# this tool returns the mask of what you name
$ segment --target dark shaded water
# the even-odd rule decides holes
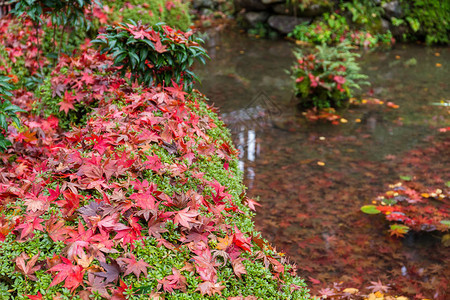
[[[392,51],[367,53],[362,56],[363,71],[370,76],[372,97],[400,105],[398,109],[389,108],[384,105],[364,105],[350,109],[343,113],[344,123],[337,125],[305,122],[301,114],[296,111],[292,95],[292,82],[286,71],[294,61],[291,51],[293,45],[284,41],[268,41],[252,39],[238,33],[224,32],[210,34],[207,44],[212,61],[196,70],[203,82],[198,87],[220,109],[222,117],[231,129],[236,144],[240,151],[240,164],[251,196],[259,196],[262,206],[254,219],[258,229],[280,250],[286,252],[297,265],[301,276],[309,280],[313,293],[336,282],[343,282],[347,286],[361,288],[373,281],[390,282],[395,293],[423,298],[444,298],[450,294],[450,258],[448,249],[441,244],[439,234],[418,235],[410,233],[404,240],[392,239],[387,233],[388,225],[381,216],[367,216],[360,212],[360,207],[388,189],[388,185],[398,181],[400,175],[414,176],[418,183],[435,188],[443,188],[450,177],[449,133],[440,133],[438,128],[450,126],[449,108],[431,104],[450,99],[450,49],[399,45]]]

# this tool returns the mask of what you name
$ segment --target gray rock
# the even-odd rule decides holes
[[[261,0],[262,3],[267,4],[271,4],[278,3],[287,2],[284,0]]]
[[[283,34],[287,34],[291,32],[297,25],[306,22],[310,22],[312,18],[299,18],[292,16],[278,15],[274,15],[268,18],[268,24],[274,29]]]
[[[401,18],[404,16],[403,11],[401,5],[399,1],[392,1],[387,3],[386,3],[382,6],[385,12],[385,15],[389,18],[393,17],[397,18]]]
[[[245,9],[249,11],[258,11],[267,10],[268,8],[268,6],[264,4],[259,0],[235,0],[235,5],[238,10],[241,9]]]
[[[303,17],[315,17],[321,15],[326,12],[331,10],[331,6],[323,6],[318,4],[315,4],[311,5],[302,11],[301,10],[298,12],[298,16]]]
[[[390,22],[384,19],[381,19],[381,29],[383,33],[385,33],[389,31],[390,29]]]
[[[319,16],[326,12],[331,10],[331,6],[323,6],[315,4],[314,4],[303,10],[291,4],[283,3],[279,3],[281,4],[276,4],[272,6],[272,10],[277,14],[284,15],[289,15],[299,17],[314,17]]]
[[[193,0],[192,4],[195,9],[206,8],[213,9],[214,7],[214,1],[212,0]]]
[[[404,40],[403,39],[403,35],[409,32],[409,29],[407,25],[406,24],[398,25],[400,26],[395,26],[391,24],[390,29],[394,38],[400,41]]]
[[[257,23],[261,23],[266,21],[269,17],[269,13],[265,11],[260,11],[262,12],[249,12],[245,13],[244,17],[247,22],[253,27],[256,26]]]
[[[272,6],[272,9],[275,14],[284,15],[294,15],[301,9],[296,9],[295,11],[292,5],[288,5],[285,3],[280,3],[278,4],[274,4],[276,5]]]

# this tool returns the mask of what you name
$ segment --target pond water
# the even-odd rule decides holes
[[[271,41],[255,39],[234,31],[210,32],[206,42],[211,61],[196,70],[203,82],[197,86],[220,111],[223,119],[232,131],[234,141],[240,152],[240,164],[250,196],[259,198],[262,208],[258,209],[254,220],[259,231],[281,251],[285,252],[298,267],[299,275],[305,278],[315,295],[323,288],[343,281],[344,286],[361,288],[379,280],[383,283],[390,283],[392,293],[423,298],[445,299],[450,293],[450,250],[442,245],[439,234],[409,234],[403,239],[391,238],[388,233],[388,224],[381,215],[371,216],[361,213],[360,208],[388,190],[388,185],[399,181],[399,175],[413,176],[420,185],[443,189],[450,178],[450,144],[449,133],[441,133],[438,129],[450,125],[449,108],[432,104],[450,99],[450,49],[425,47],[416,45],[397,45],[392,51],[364,53],[362,59],[363,72],[370,76],[371,87],[363,91],[366,95],[400,105],[396,110],[385,105],[369,104],[354,107],[342,113],[343,120],[337,125],[307,122],[296,109],[290,76],[287,72],[294,60],[292,53],[293,44],[286,41]]]

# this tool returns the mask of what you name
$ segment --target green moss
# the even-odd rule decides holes
[[[169,6],[169,2],[162,0],[152,0],[148,1],[142,0],[133,0],[129,1],[119,0],[108,0],[103,3],[115,9],[112,15],[112,19],[115,21],[122,21],[126,22],[129,20],[140,21],[144,24],[148,24],[153,25],[160,22],[163,22],[172,27],[183,30],[187,30],[191,23],[191,18],[189,14],[189,4],[178,1],[170,1],[174,4]],[[129,3],[131,7],[125,6],[125,3]]]
[[[423,39],[428,44],[449,44],[450,40],[450,2],[437,0],[421,1],[409,1],[403,0],[400,2],[405,13],[404,21],[402,23],[408,24],[412,31],[406,38],[409,39]]]

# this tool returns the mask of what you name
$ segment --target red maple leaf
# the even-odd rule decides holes
[[[39,291],[37,295],[27,295],[27,297],[31,300],[42,300],[43,298],[43,296]]]
[[[143,28],[139,28],[139,30],[135,30],[131,29],[131,27],[137,28],[136,27],[128,24],[126,24],[130,26],[130,28],[128,30],[133,36],[136,39],[143,39],[145,38],[150,39],[151,37],[148,31],[147,31]]]
[[[159,53],[163,53],[167,50],[167,46],[163,46],[160,39],[157,39],[155,45],[155,51],[157,51]]]
[[[195,264],[196,269],[200,276],[202,280],[206,281],[215,282],[217,281],[217,273],[215,267],[217,265],[208,248],[207,248],[202,251],[201,255],[200,255],[193,257]]]
[[[177,212],[174,218],[174,223],[178,225],[179,224],[184,227],[190,229],[192,228],[193,224],[198,223],[198,221],[194,219],[200,214],[196,211],[189,211],[190,209],[191,208],[187,207],[186,208],[182,210]]]
[[[233,270],[236,276],[241,279],[241,275],[243,274],[247,274],[246,268],[242,262],[244,259],[240,257],[232,261],[232,264]]]
[[[82,76],[80,80],[81,80],[82,82],[83,80],[86,85],[90,85],[94,83],[95,83],[94,76],[91,76],[93,75],[87,72],[82,72]]]
[[[147,275],[147,268],[150,267],[147,263],[143,260],[136,261],[135,255],[131,254],[128,256],[131,258],[119,258],[117,261],[122,268],[126,268],[125,269],[124,277],[125,276],[131,273],[133,273],[138,279],[141,273],[143,273],[146,277]]]
[[[67,226],[65,226],[65,221],[57,218],[57,217],[53,215],[45,224],[45,228],[50,238],[55,242],[59,241],[63,241],[68,238],[67,237],[69,232],[70,232],[71,228]]]
[[[178,289],[184,292],[186,291],[187,281],[185,277],[175,268],[172,268],[172,271],[173,275],[169,275],[162,279],[163,280],[158,280],[158,290],[162,286],[164,290],[164,291],[172,293],[174,289]]]
[[[32,257],[28,262],[24,262],[29,258],[28,255],[24,252],[23,252],[18,256],[15,261],[16,265],[16,269],[21,273],[29,278],[34,281],[37,279],[35,275],[33,275],[35,272],[41,268],[41,266],[35,266],[36,263],[39,256],[40,252]]]
[[[32,217],[27,218],[25,222],[16,227],[16,230],[22,229],[20,239],[22,239],[30,235],[33,235],[33,231],[35,230],[44,231],[44,229],[42,225],[41,224],[44,220],[40,218],[30,216]],[[32,220],[31,222],[29,221]]]
[[[103,272],[97,272],[93,274],[104,278],[105,278],[105,283],[107,283],[114,282],[118,280],[121,269],[119,265],[115,260],[111,259],[111,264],[107,264],[106,262],[100,262],[100,264],[105,271]]]
[[[223,286],[219,283],[214,283],[209,281],[205,281],[205,282],[200,283],[197,288],[196,291],[201,291],[199,292],[203,295],[206,295],[204,294],[211,296],[215,294],[216,293],[221,294],[221,291],[226,287],[224,286]]]
[[[75,97],[69,92],[67,91],[66,90],[62,101],[59,103],[58,104],[60,107],[59,111],[64,111],[67,115],[69,111],[70,110],[75,110],[74,106],[73,105]]]
[[[57,201],[56,202],[62,209],[62,213],[65,215],[70,217],[79,207],[80,205],[80,200],[83,200],[84,198],[82,195],[73,193],[73,192],[68,190],[63,193],[63,200]]]
[[[235,233],[233,236],[233,243],[240,248],[246,251],[251,252],[251,247],[250,249],[251,243],[251,237],[246,238],[242,232],[235,226]]]
[[[71,261],[66,258],[62,257],[61,258],[63,262],[55,266],[48,270],[50,272],[59,272],[55,277],[50,285],[50,287],[54,286],[64,281],[64,287],[69,289],[74,290],[82,283],[85,270],[81,266],[77,265],[73,265]]]

